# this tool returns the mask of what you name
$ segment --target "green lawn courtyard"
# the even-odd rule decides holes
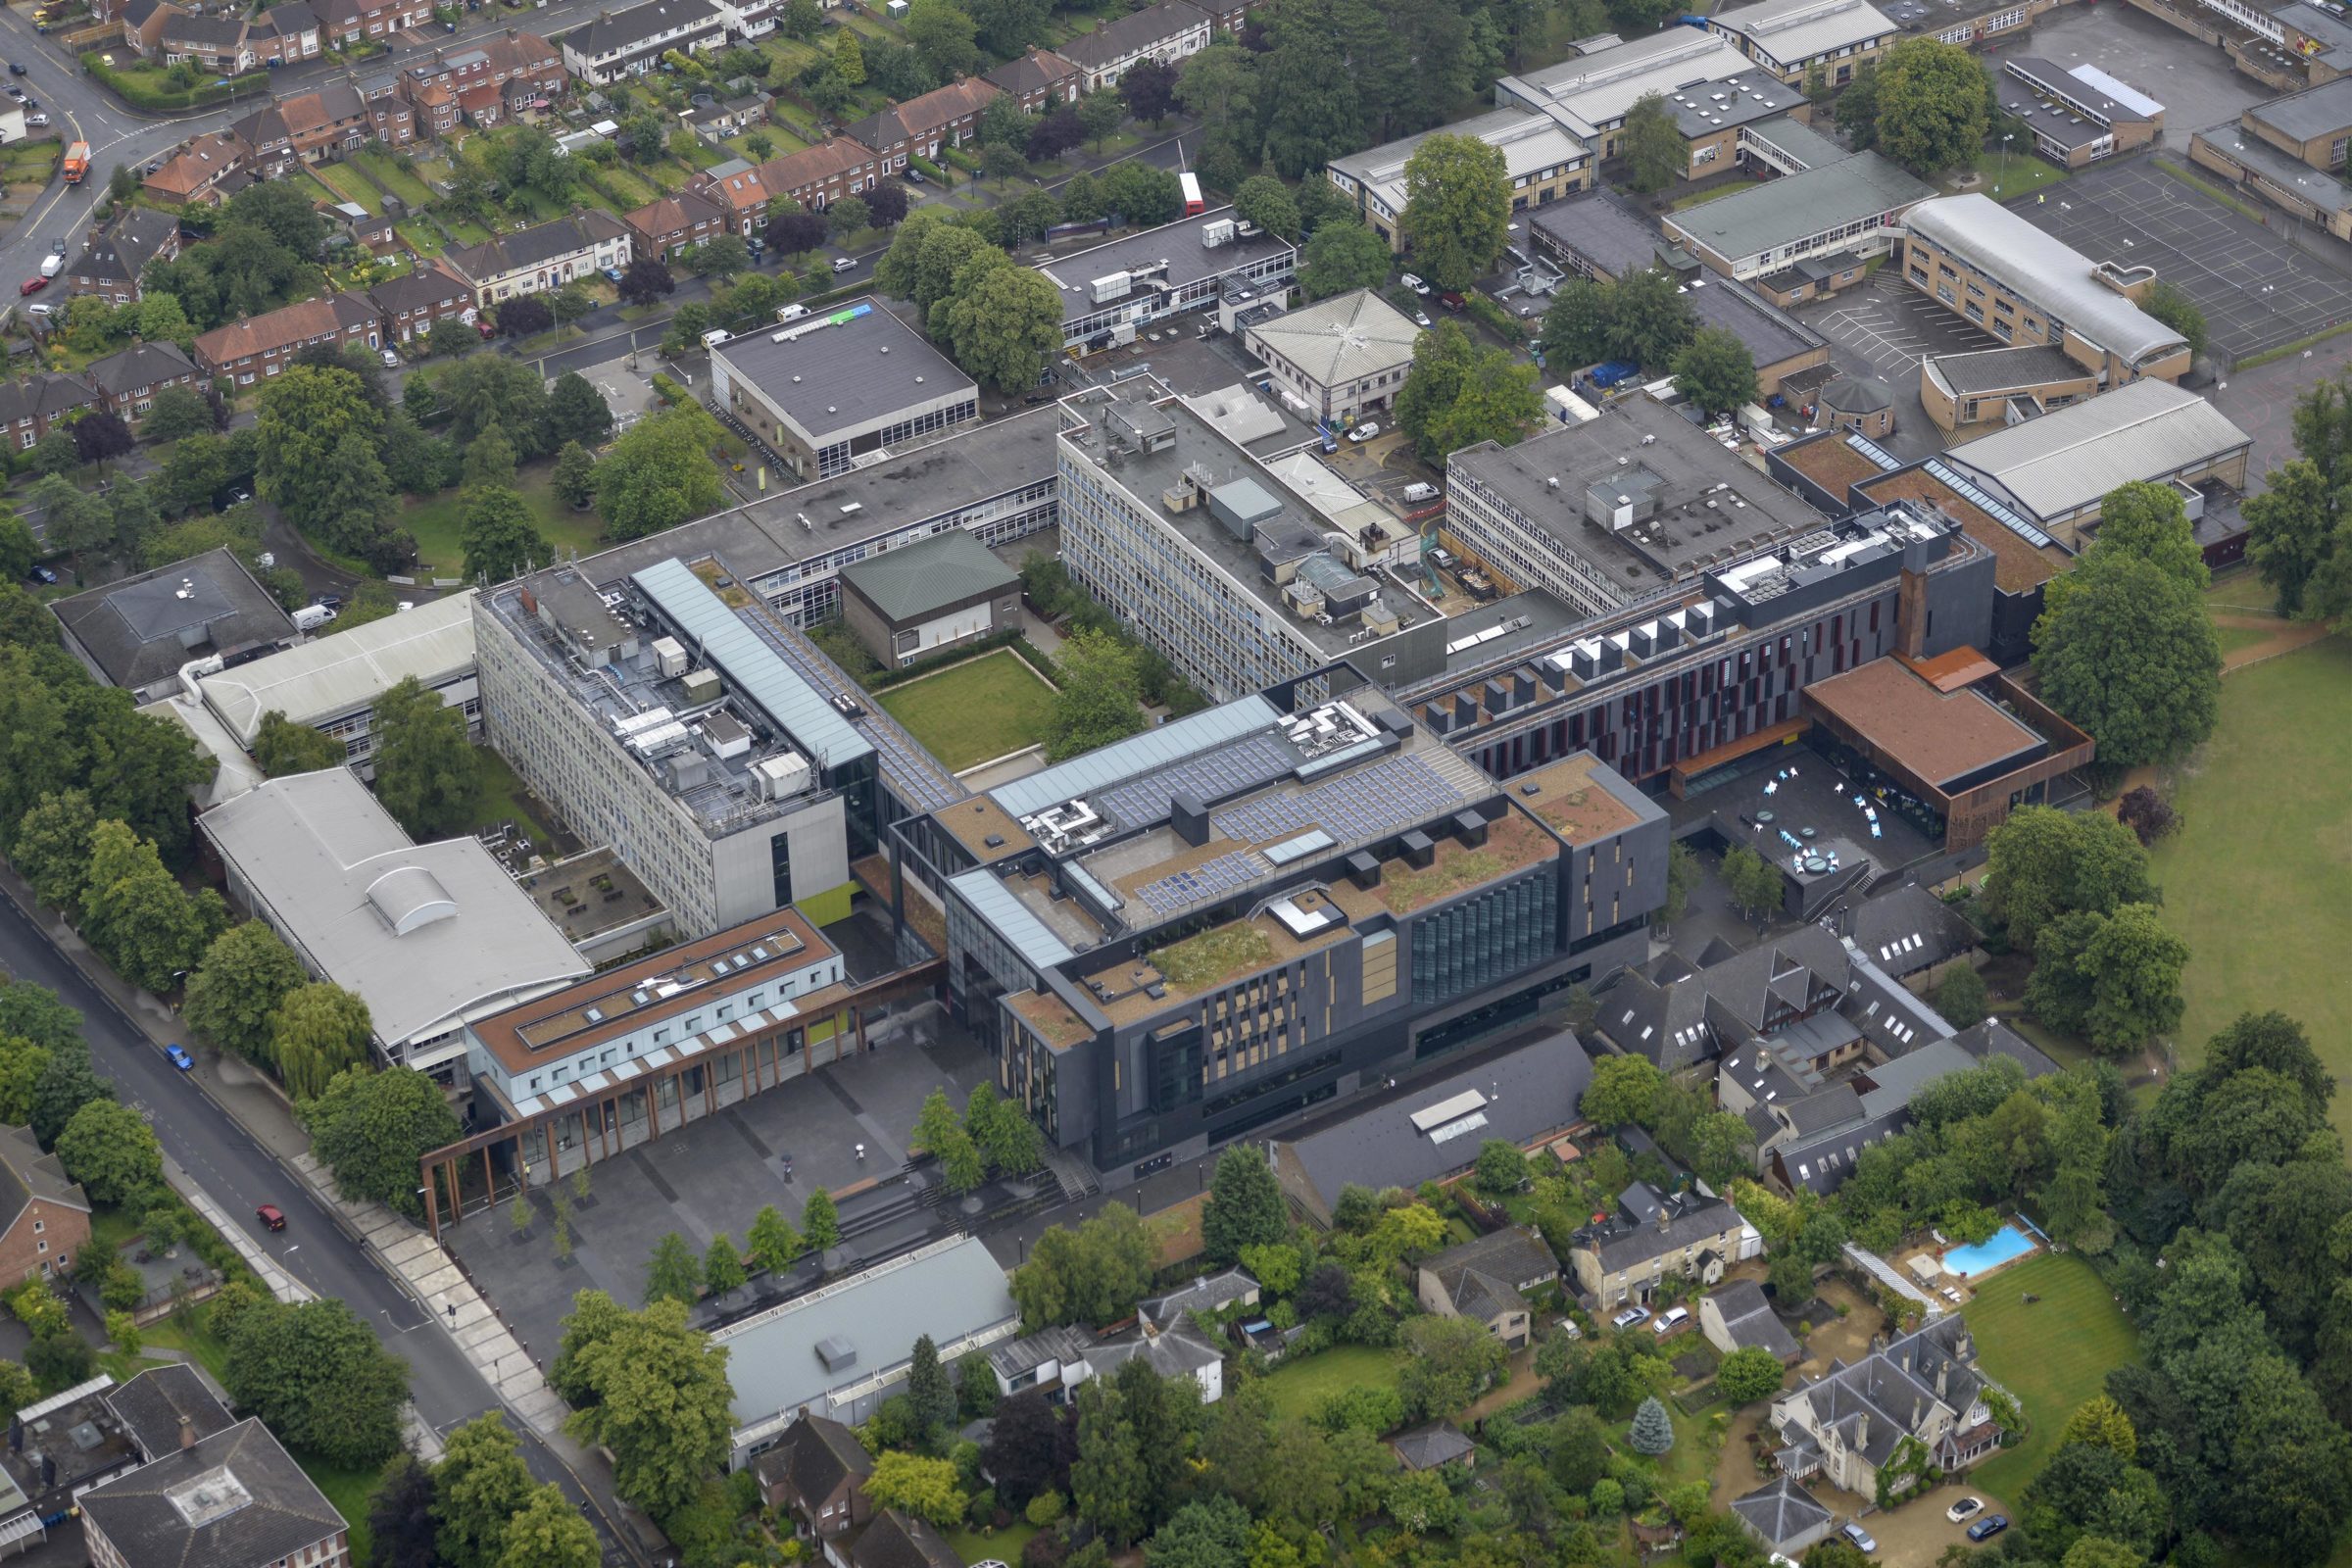
[[[454,488],[429,498],[412,501],[394,522],[414,534],[418,548],[417,575],[458,576],[463,568],[464,550],[460,538],[463,491]],[[523,466],[518,471],[518,488],[535,514],[543,533],[556,548],[593,554],[604,524],[596,512],[576,512],[555,495],[552,486],[552,463],[542,462]]]
[[[1332,1348],[1303,1357],[1284,1361],[1267,1375],[1264,1383],[1277,1418],[1308,1418],[1331,1396],[1361,1386],[1394,1385],[1397,1379],[1399,1354],[1394,1349],[1352,1345]]]
[[[1009,650],[1002,649],[885,691],[878,696],[881,706],[951,770],[958,770],[1038,743],[1044,737],[1054,702],[1054,691]]]
[[[1975,172],[1982,177],[1977,189],[2003,202],[2011,201],[2066,179],[2069,172],[2031,152],[1988,153],[1980,159]]]
[[[2352,1071],[2352,996],[2336,970],[2352,941],[2352,906],[2341,895],[2352,857],[2352,805],[2341,784],[2352,768],[2352,642],[2332,636],[2303,650],[2237,670],[2223,680],[2218,731],[2186,767],[2173,798],[2181,825],[2153,849],[2153,872],[2164,893],[2163,919],[2187,943],[2191,956],[2180,986],[2188,1007],[2178,1037],[2183,1065],[2200,1060],[2206,1040],[2240,1012],[2276,1008],[2299,1020],[2323,1060],[2339,1076]],[[2352,1097],[2338,1097],[2332,1113],[2337,1128],[2352,1134]],[[2241,601],[2257,602],[2261,587],[2247,583]]]
[[[1962,1313],[1976,1339],[1980,1368],[2020,1399],[2031,1427],[2027,1439],[1970,1472],[1968,1479],[2014,1508],[2027,1482],[2042,1468],[2068,1416],[2082,1403],[2102,1392],[2107,1371],[2137,1359],[2136,1332],[2091,1265],[2075,1255],[2044,1252],[1993,1275]],[[2029,1305],[2023,1298],[2028,1293],[2039,1298]]]

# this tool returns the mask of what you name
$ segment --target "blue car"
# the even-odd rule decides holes
[[[180,1072],[192,1071],[193,1061],[189,1054],[177,1043],[171,1043],[166,1048],[167,1056]]]
[[[607,268],[602,270],[605,277],[616,284],[622,281],[622,271],[616,268]]]
[[[1996,1513],[1984,1518],[1968,1528],[1966,1535],[1971,1542],[1980,1543],[1989,1540],[2007,1529],[2009,1522],[2005,1516]]]

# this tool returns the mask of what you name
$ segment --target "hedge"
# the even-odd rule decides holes
[[[133,107],[162,111],[189,110],[227,101],[242,88],[267,85],[268,73],[252,73],[228,81],[209,81],[187,90],[158,85],[151,70],[133,74],[106,64],[98,52],[83,53],[79,59],[87,72]]]

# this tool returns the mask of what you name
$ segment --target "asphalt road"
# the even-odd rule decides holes
[[[412,1397],[421,1418],[440,1433],[500,1405],[495,1393],[425,1309],[356,1242],[348,1239],[309,1190],[173,1069],[158,1048],[100,993],[14,902],[0,898],[0,970],[50,989],[82,1015],[95,1069],[115,1083],[122,1100],[146,1113],[166,1152],[231,1214],[242,1220],[262,1202],[275,1203],[289,1218],[282,1233],[245,1225],[251,1239],[318,1295],[341,1299],[374,1325],[386,1345],[410,1365]],[[560,1483],[576,1504],[582,1496],[577,1483],[546,1447],[510,1416],[535,1476]],[[626,1562],[606,1521],[592,1513],[610,1562]]]

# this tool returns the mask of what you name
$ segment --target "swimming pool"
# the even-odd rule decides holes
[[[1964,1279],[1986,1273],[2034,1250],[2036,1242],[2014,1224],[2004,1224],[1992,1237],[1983,1243],[1954,1248],[1944,1253],[1941,1260],[1945,1270]]]

